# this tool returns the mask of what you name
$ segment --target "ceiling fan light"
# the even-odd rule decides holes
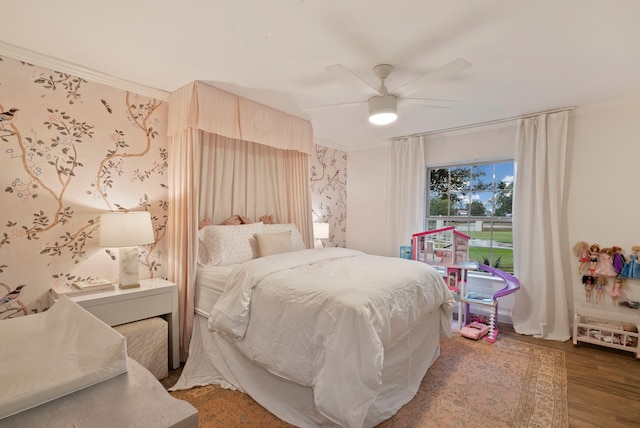
[[[385,125],[389,124],[393,122],[398,118],[396,113],[389,112],[383,113],[377,113],[369,116],[369,120],[372,124],[379,125]]]
[[[385,125],[394,122],[397,118],[397,100],[394,95],[386,94],[384,95],[371,97],[369,100],[369,121],[374,124],[379,125]]]

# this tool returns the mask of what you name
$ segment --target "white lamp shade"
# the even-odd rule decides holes
[[[329,237],[329,223],[313,223],[313,228],[314,238],[317,239],[328,239]]]
[[[100,222],[99,245],[103,247],[125,247],[149,244],[155,242],[155,239],[151,220],[150,213],[145,211],[125,212],[102,213],[100,217]]]
[[[379,125],[385,125],[394,122],[397,118],[397,99],[394,95],[388,94],[371,97],[368,102],[369,104],[369,121],[374,124]]]

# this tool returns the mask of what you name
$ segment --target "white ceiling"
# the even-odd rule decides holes
[[[193,80],[200,80],[261,103],[312,121],[316,142],[349,151],[369,147],[394,137],[436,131],[569,106],[576,106],[634,95],[640,87],[640,1],[634,0],[294,0],[113,0],[106,2],[76,0],[38,1],[3,1],[0,40],[6,44],[135,83],[170,92]],[[399,108],[399,120],[385,128],[367,123],[367,104],[306,112],[302,107],[367,100],[365,96],[325,71],[328,66],[340,63],[377,88],[378,82],[371,70],[375,64],[388,63],[396,67],[386,83],[392,89],[460,57],[466,59],[473,66],[450,78],[429,84],[413,96],[456,101],[447,110],[408,105]]]

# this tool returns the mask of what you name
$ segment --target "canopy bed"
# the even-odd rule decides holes
[[[298,426],[372,426],[388,418],[415,395],[423,376],[440,353],[439,334],[450,335],[450,322],[454,301],[440,274],[426,264],[400,258],[376,256],[344,248],[309,249],[312,243],[308,167],[308,157],[312,149],[310,124],[229,94],[197,81],[172,94],[170,109],[170,217],[169,221],[170,279],[181,285],[182,356],[189,356],[175,390],[213,383],[244,391],[279,418]],[[268,213],[278,224],[250,223],[224,227],[218,224],[234,212],[255,220]],[[198,222],[207,217],[211,223],[198,230]],[[265,169],[263,178],[254,178],[255,171]],[[285,170],[279,177],[266,169]],[[270,166],[264,163],[264,158],[277,159]],[[275,140],[285,148],[274,149]],[[224,119],[218,110],[233,117]]]
[[[168,188],[169,199],[167,231],[168,245],[168,278],[179,285],[180,333],[180,352],[182,361],[186,360],[193,323],[198,221],[208,217],[217,224],[232,214],[242,214],[254,219],[266,214],[272,215],[279,223],[296,223],[307,246],[312,241],[312,226],[309,187],[308,158],[313,151],[312,128],[309,122],[215,88],[202,82],[193,82],[173,92],[170,97],[168,133]]]

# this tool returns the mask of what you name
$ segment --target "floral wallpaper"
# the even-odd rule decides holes
[[[164,102],[0,56],[0,207],[0,320],[46,310],[49,304],[48,290],[80,280],[101,277],[117,281],[118,251],[98,246],[100,212],[123,210],[145,210],[151,213],[156,236],[156,244],[140,247],[140,278],[164,276],[166,252],[164,238],[167,215],[167,154],[166,129],[168,106]]]
[[[331,149],[317,144],[315,156],[311,160],[311,175],[312,213],[314,222],[329,223],[329,239],[323,240],[323,246],[346,247],[346,228],[347,222],[346,211],[347,153],[335,149]]]

